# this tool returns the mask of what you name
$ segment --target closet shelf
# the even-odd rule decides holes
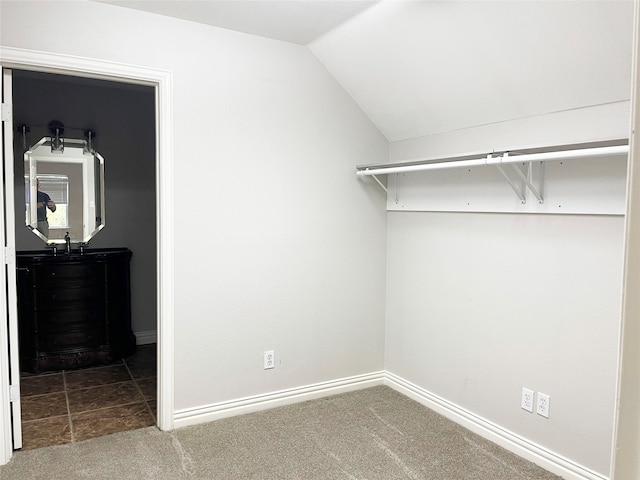
[[[357,166],[356,175],[361,176],[371,176],[388,194],[388,189],[376,176],[381,175],[418,172],[436,170],[490,166],[497,168],[522,202],[526,203],[526,189],[530,190],[539,203],[543,203],[544,171],[544,162],[571,159],[606,157],[628,155],[629,151],[628,139],[621,139],[605,142],[598,142],[511,151],[495,152],[436,159],[429,159],[413,160],[401,163]]]

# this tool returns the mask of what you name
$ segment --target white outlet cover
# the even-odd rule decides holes
[[[271,351],[264,351],[264,369],[273,369],[275,366],[275,354],[274,350],[269,350]]]
[[[534,400],[534,391],[524,387],[522,389],[521,408],[533,414]]]
[[[542,393],[538,393],[537,397],[536,410],[537,414],[542,416],[549,419],[550,400],[550,396],[546,394]]]

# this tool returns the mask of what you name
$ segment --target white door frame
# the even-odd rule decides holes
[[[6,428],[11,431],[14,449],[22,448],[21,408],[20,397],[20,371],[18,347],[19,343],[18,328],[16,266],[15,261],[15,223],[14,200],[14,161],[4,161],[4,191],[0,195],[5,227],[0,245],[5,247],[4,260],[2,279],[5,283],[2,290],[6,292],[6,305],[3,305],[2,318],[7,320],[7,325],[3,327],[2,335],[6,338],[4,345],[9,348],[9,354],[8,371],[10,380],[11,408],[11,419],[6,419],[10,422],[11,428]],[[12,69],[2,69],[3,106],[5,110],[3,121],[4,159],[14,159],[13,140],[13,121],[12,102],[13,82]],[[5,208],[6,199],[11,199],[8,204],[9,208]],[[7,373],[5,369],[3,376]]]
[[[172,175],[173,171],[172,72],[80,57],[5,47],[0,47],[0,66],[19,69],[128,82],[154,86],[156,91],[156,163],[157,273],[157,288],[158,382],[158,405],[157,426],[164,431],[173,430],[174,390],[174,353],[173,349],[174,313],[174,256],[173,227],[174,211]],[[0,465],[7,463],[12,455],[11,430],[5,422],[10,418],[9,391],[8,379],[3,374],[8,356],[8,344],[0,343]],[[7,297],[0,294],[0,310],[6,310]],[[13,198],[9,198],[7,208],[13,210]],[[0,217],[0,226],[5,226],[5,220],[3,213]]]

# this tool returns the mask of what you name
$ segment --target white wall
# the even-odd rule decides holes
[[[388,305],[386,370],[554,452],[604,474],[608,473],[613,423],[620,300],[623,218],[605,216],[594,218],[584,216],[442,213],[389,213]],[[522,386],[551,395],[551,414],[548,420],[519,408]]]
[[[616,139],[626,139],[629,135],[630,101],[622,101],[604,105],[594,106],[534,116],[409,139],[404,141],[390,143],[390,163],[414,159],[435,158],[459,155],[509,151],[540,147],[577,144],[584,142],[598,142]]]
[[[571,462],[605,476],[609,473],[615,402],[622,285],[624,216],[410,212],[388,212],[388,273],[386,370]],[[394,143],[390,145],[391,159],[426,158],[476,152],[628,137],[628,103],[593,110],[589,109],[509,122]],[[551,396],[550,419],[521,410],[520,402],[522,386]]]
[[[175,408],[179,410],[381,370],[383,366],[386,229],[383,197],[375,186],[357,180],[353,166],[369,161],[385,161],[388,153],[386,140],[306,48],[252,36],[91,2],[2,2],[1,45],[76,55],[173,71],[175,228]],[[276,350],[276,368],[267,372],[262,369],[262,352],[267,348]]]

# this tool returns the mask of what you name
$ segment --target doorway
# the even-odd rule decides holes
[[[157,274],[156,290],[157,294],[157,413],[156,424],[162,430],[167,431],[173,429],[173,335],[174,327],[173,304],[174,293],[173,278],[173,223],[174,213],[173,191],[171,179],[173,170],[172,139],[172,72],[144,67],[117,64],[105,61],[5,47],[0,47],[0,65],[4,68],[11,68],[119,81],[152,86],[155,90],[156,120],[156,160],[155,165],[156,179],[157,257],[155,262]],[[16,393],[16,385],[12,382],[10,372],[19,370],[14,359],[17,342],[16,325],[17,321],[12,315],[11,287],[5,275],[3,282],[8,288],[7,296],[0,298],[0,310],[9,314],[8,326],[0,326],[4,340],[0,342],[0,355],[9,361],[0,361],[0,396],[2,403],[0,409],[0,424],[2,432],[0,436],[0,464],[8,463],[13,451],[12,437],[20,437],[21,431],[12,420],[12,411],[20,409],[19,397]],[[9,220],[6,212],[1,211],[0,218],[5,226]],[[6,198],[9,208],[13,207],[13,198]],[[3,124],[9,124],[4,119],[6,113],[3,104]],[[9,255],[12,246],[5,242]],[[8,237],[2,237],[8,242]],[[8,235],[13,236],[12,230]]]
[[[174,316],[173,311],[174,288],[173,239],[174,210],[172,176],[173,172],[173,129],[172,75],[169,71],[131,65],[124,65],[106,61],[0,46],[0,67],[12,68],[118,81],[151,86],[155,89],[156,115],[156,160],[155,164],[156,178],[157,257],[155,262],[157,274],[157,345],[158,362],[157,412],[156,424],[163,431],[173,430],[174,353],[173,348]],[[0,436],[0,464],[8,463],[13,453],[13,439],[21,437],[21,430],[12,417],[12,412],[20,409],[19,397],[10,372],[18,371],[14,345],[18,344],[17,333],[17,319],[11,314],[16,293],[6,276],[0,282],[7,288],[6,296],[0,297],[0,310],[10,321],[0,324],[0,354],[6,361],[0,361]],[[3,118],[5,145],[5,152],[12,150],[12,140],[7,143],[6,138],[12,138],[8,122],[4,118],[6,113],[3,104]],[[2,236],[9,264],[13,235],[13,226],[11,231]],[[2,209],[0,215],[3,225],[13,225],[13,218],[8,218],[8,212]],[[12,210],[14,198],[5,198],[7,205]]]
[[[85,370],[70,369],[33,375],[21,368],[22,448],[26,449],[77,441],[119,431],[153,425],[156,421],[156,323],[157,316],[156,227],[155,204],[156,200],[155,151],[155,90],[151,86],[13,69],[14,174],[15,238],[17,251],[46,250],[45,243],[24,225],[24,152],[43,137],[49,136],[48,125],[52,120],[64,124],[64,137],[82,139],[84,130],[94,131],[93,146],[105,159],[105,173],[106,227],[90,242],[89,248],[125,247],[133,252],[131,264],[132,324],[138,344],[137,351],[128,358],[114,359],[113,365],[93,367]]]

